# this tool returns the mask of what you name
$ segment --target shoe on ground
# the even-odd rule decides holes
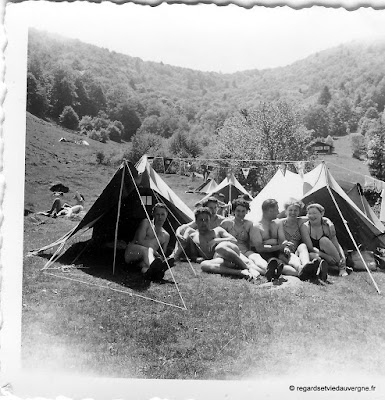
[[[320,260],[319,259],[315,259],[304,265],[300,272],[299,271],[298,278],[302,281],[304,281],[313,279],[317,277],[317,273],[320,262]]]
[[[275,270],[275,272],[273,278],[274,280],[278,280],[281,275],[283,270],[284,264],[282,261],[277,261],[278,264]],[[285,281],[287,281],[286,278]]]
[[[267,266],[267,270],[265,276],[268,282],[271,282],[274,278],[276,274],[276,271],[279,265],[279,263],[277,259],[273,258],[274,259],[270,259]]]
[[[163,279],[165,272],[167,269],[167,264],[164,262],[159,258],[155,258],[155,259],[150,265],[146,272],[144,274],[145,279],[152,281],[160,281]]]

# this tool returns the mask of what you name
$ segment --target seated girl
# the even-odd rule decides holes
[[[245,219],[245,217],[249,210],[249,202],[242,198],[238,198],[232,201],[232,212],[233,216],[225,219],[220,226],[236,238],[240,253],[241,258],[245,261],[245,263],[250,265],[251,269],[254,271],[256,276],[260,274],[265,275],[267,263],[260,255],[250,250],[250,232],[253,226],[252,221]]]
[[[301,230],[303,241],[307,246],[311,260],[325,260],[328,267],[337,268],[339,272],[339,276],[346,276],[346,260],[344,252],[337,238],[334,224],[329,219],[324,217],[325,210],[323,206],[317,203],[307,205],[307,215],[308,221],[303,224]]]
[[[285,213],[286,217],[282,219],[278,220],[278,232],[279,242],[285,245],[283,252],[279,257],[285,264],[284,273],[287,275],[300,276],[303,268],[309,264],[310,260],[309,252],[305,243],[303,243],[301,229],[305,221],[305,219],[299,216],[304,205],[302,202],[295,199],[289,199],[284,205]]]

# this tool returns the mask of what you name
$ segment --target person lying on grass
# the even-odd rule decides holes
[[[337,238],[334,224],[329,219],[324,217],[325,210],[323,206],[317,203],[312,203],[307,206],[307,215],[308,221],[303,224],[304,228],[302,232],[303,241],[307,246],[310,255],[310,259],[318,261],[323,260],[327,263],[326,270],[330,267],[338,269],[339,273],[339,276],[347,276],[348,274],[346,270],[346,260],[344,252]]]
[[[319,278],[325,281],[327,277],[327,273],[324,265],[320,265],[315,259],[311,262],[307,246],[302,240],[304,225],[306,218],[299,216],[304,205],[302,202],[295,199],[289,199],[284,205],[286,218],[278,220],[278,233],[279,243],[284,244],[283,252],[279,254],[279,259],[285,263],[285,273],[288,275],[298,276],[302,280],[315,279]]]
[[[192,221],[177,228],[176,233],[176,237],[177,239],[175,247],[171,257],[177,260],[184,256],[181,246],[191,255],[195,251],[192,249],[188,249],[188,241],[189,235],[197,229],[197,225],[196,221]],[[203,207],[206,207],[210,210],[211,216],[209,228],[213,229],[219,226],[224,221],[225,217],[217,214],[218,208],[218,200],[214,197],[210,197],[203,203]],[[192,257],[192,261],[196,261],[196,257]]]
[[[54,218],[58,216],[63,216],[70,217],[75,214],[77,214],[84,209],[84,202],[85,200],[83,195],[76,191],[74,197],[77,203],[73,206],[67,203],[63,202],[62,198],[64,193],[62,192],[54,192],[53,195],[55,198],[50,210],[46,211],[39,212],[36,214],[48,216]]]
[[[259,266],[264,272],[264,274],[269,282],[279,278],[282,273],[288,273],[292,272],[292,267],[288,268],[284,264],[279,257],[287,245],[294,245],[294,244],[286,240],[281,243],[279,242],[278,233],[278,223],[276,219],[279,213],[277,200],[273,199],[267,199],[262,204],[262,216],[260,220],[253,224],[250,234],[251,245],[254,247],[256,252],[260,255]]]
[[[166,205],[162,203],[156,203],[153,208],[152,212],[153,216],[153,220],[143,219],[135,233],[133,240],[127,244],[124,257],[127,264],[138,264],[144,277],[150,280],[159,280],[163,279],[164,274],[168,267],[163,257],[158,252],[161,246],[165,255],[169,243],[170,235],[163,227],[168,215],[168,211]]]
[[[192,244],[187,249],[193,249],[194,253],[199,256],[195,259],[201,262],[202,271],[212,273],[231,275],[245,277],[251,280],[257,278],[259,273],[250,267],[251,263],[247,263],[241,258],[239,248],[236,244],[236,239],[224,229],[222,227],[210,228],[210,222],[212,215],[210,209],[206,207],[200,207],[195,210],[195,219],[198,230],[191,231],[186,241],[186,244]]]
[[[250,235],[253,225],[252,221],[245,219],[246,215],[250,209],[249,202],[242,196],[232,201],[232,212],[233,216],[225,219],[220,226],[236,238],[238,246],[240,250],[240,256],[246,264],[251,263],[251,267],[259,273],[257,275],[266,273],[265,265],[266,261],[261,256],[250,249]]]

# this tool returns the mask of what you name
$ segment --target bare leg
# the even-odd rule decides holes
[[[267,261],[263,259],[261,255],[257,253],[251,252],[247,252],[249,253],[246,253],[248,258],[254,263],[255,267],[255,268],[261,275],[265,275],[267,268]]]
[[[328,255],[333,258],[333,259],[337,265],[338,264],[340,260],[340,256],[338,251],[334,245],[329,238],[325,237],[320,238],[320,250],[327,255]]]
[[[154,260],[155,258],[153,249],[133,243],[129,243],[126,248],[125,253],[125,262],[129,264],[130,263],[136,262],[140,261],[140,265],[141,267],[142,273],[146,272],[150,265]]]
[[[62,208],[62,204],[60,199],[58,198],[56,198],[53,203],[49,212],[50,216],[51,214],[56,216],[61,210]]]
[[[298,247],[296,253],[297,256],[299,257],[301,266],[303,266],[310,262],[310,256],[307,247],[305,243],[301,243]]]
[[[248,274],[248,269],[244,269],[242,270],[237,268],[233,268],[225,265],[231,265],[231,263],[227,263],[222,257],[218,257],[211,260],[206,260],[201,263],[201,267],[202,271],[209,273],[221,274],[226,275],[230,275],[242,277],[252,278],[252,275]]]
[[[222,242],[217,245],[215,249],[215,253],[221,258],[225,260],[229,261],[235,264],[235,266],[239,268],[240,269],[249,269],[248,266],[240,256],[240,252],[238,247],[236,244],[229,242],[225,241],[227,242]]]

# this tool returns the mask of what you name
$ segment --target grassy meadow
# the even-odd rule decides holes
[[[168,270],[164,283],[144,283],[137,271],[125,271],[122,254],[118,254],[116,274],[112,275],[112,252],[84,248],[83,238],[76,243],[45,274],[41,270],[52,253],[40,256],[30,256],[28,252],[48,244],[70,230],[78,221],[61,218],[53,219],[31,214],[25,216],[22,333],[22,363],[25,370],[43,371],[123,378],[137,378],[237,380],[278,376],[287,377],[307,373],[334,376],[344,371],[358,372],[364,376],[379,374],[385,368],[385,317],[383,311],[384,295],[377,293],[367,273],[353,273],[346,278],[330,277],[331,285],[319,286],[293,279],[281,286],[265,285],[263,278],[255,284],[243,280],[202,273],[198,264],[178,263],[173,270],[179,293]],[[71,189],[65,197],[69,202],[76,189],[85,195],[87,210],[107,184],[116,167],[96,164],[96,152],[102,151],[112,158],[122,153],[122,146],[112,142],[103,144],[89,140],[90,147],[57,141],[62,137],[75,138],[75,134],[28,115],[27,122],[25,207],[34,212],[48,209],[52,201],[49,184],[59,179]],[[198,186],[200,181],[191,182],[191,178],[174,175],[161,175],[190,208],[201,196],[184,193],[192,186]],[[372,274],[381,290],[385,291],[385,274],[379,270]],[[349,161],[358,165],[346,168],[358,170],[364,165],[350,156]],[[339,153],[332,159],[338,162]]]

